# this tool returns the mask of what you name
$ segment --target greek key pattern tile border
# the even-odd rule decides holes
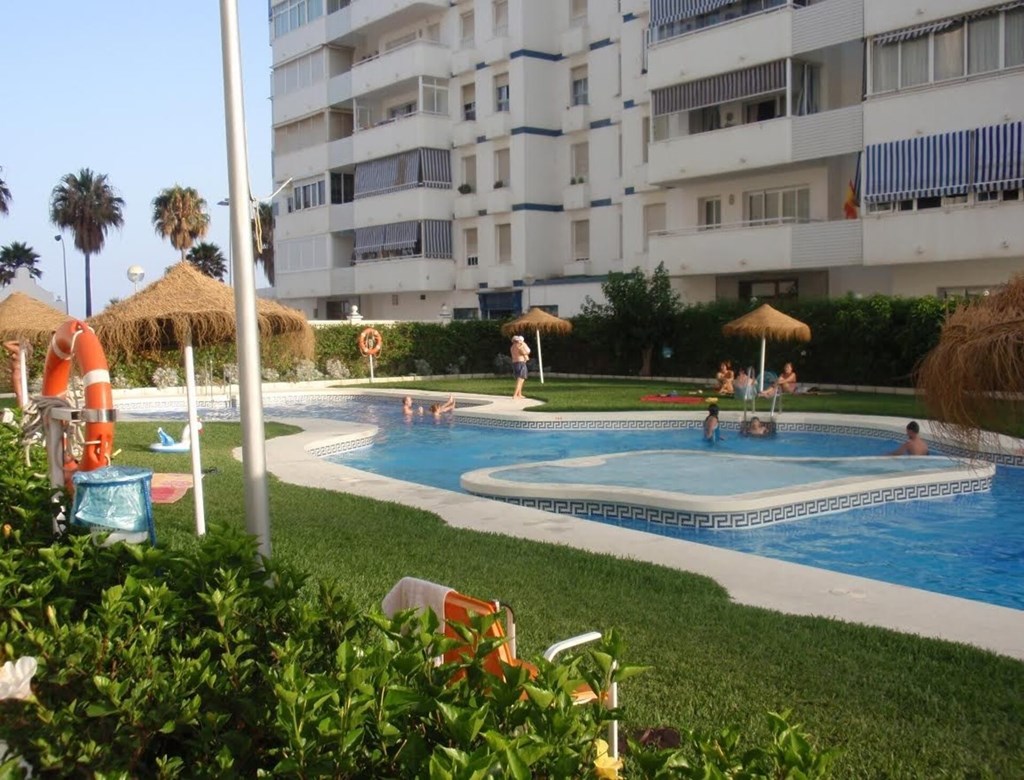
[[[342,441],[333,442],[306,450],[312,457],[325,458],[344,453],[368,447],[372,445],[374,437],[371,435],[363,437]]]
[[[551,512],[589,518],[597,518],[645,522],[671,527],[714,530],[759,528],[772,524],[884,504],[926,499],[942,498],[990,490],[991,478],[977,478],[951,481],[933,484],[900,486],[858,492],[845,495],[794,502],[746,512],[691,512],[619,503],[573,499],[514,497],[500,498],[506,502]]]

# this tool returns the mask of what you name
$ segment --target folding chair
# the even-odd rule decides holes
[[[438,584],[406,576],[396,584],[383,600],[381,609],[390,617],[400,611],[408,609],[431,609],[443,620],[445,636],[452,639],[461,639],[451,624],[467,625],[473,617],[505,614],[504,626],[500,620],[492,621],[482,637],[507,640],[484,659],[484,669],[498,677],[504,678],[502,664],[523,667],[533,676],[537,673],[536,667],[516,656],[516,631],[513,611],[507,605],[475,598]],[[599,631],[590,631],[552,644],[542,653],[545,660],[552,661],[563,652],[601,639],[602,635]],[[584,685],[572,693],[574,704],[586,704],[597,700],[598,696],[589,686]],[[443,662],[456,662],[472,653],[471,648],[464,644],[447,651],[443,657]],[[609,754],[613,759],[618,757],[618,722],[611,721],[608,734]],[[612,681],[608,690],[603,693],[603,703],[612,710],[618,706],[617,683]]]

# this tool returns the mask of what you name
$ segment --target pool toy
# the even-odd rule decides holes
[[[187,423],[183,429],[180,441],[177,441],[160,427],[156,430],[159,441],[154,443],[149,446],[150,450],[155,452],[176,453],[188,452],[191,448],[191,442],[190,427]],[[201,421],[199,421],[198,428],[200,435],[203,427]]]
[[[44,369],[42,395],[49,397],[63,397],[67,392],[72,362],[76,363],[81,374],[84,387],[84,407],[80,418],[85,422],[85,442],[81,457],[77,461],[65,454],[63,466],[66,487],[73,492],[72,474],[76,471],[91,471],[111,464],[116,413],[113,403],[108,364],[102,347],[93,329],[87,324],[75,319],[69,319],[56,330],[51,339]]]

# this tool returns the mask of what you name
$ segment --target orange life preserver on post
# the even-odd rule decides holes
[[[376,356],[380,354],[383,341],[380,333],[372,327],[367,327],[360,333],[358,342],[360,351],[362,355]]]
[[[50,343],[44,370],[42,396],[64,396],[67,391],[73,359],[82,375],[85,398],[81,415],[86,427],[86,440],[80,461],[64,463],[69,484],[70,473],[76,470],[90,471],[110,464],[113,447],[114,423],[116,416],[113,403],[108,363],[101,345],[93,329],[85,323],[72,319],[62,324],[55,332]]]

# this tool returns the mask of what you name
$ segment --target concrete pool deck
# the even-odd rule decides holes
[[[300,433],[266,441],[268,470],[288,483],[346,492],[383,501],[395,502],[433,512],[454,527],[556,544],[655,564],[710,577],[724,587],[735,602],[797,615],[820,616],[972,645],[1024,661],[1024,611],[993,605],[643,532],[396,480],[332,463],[311,453],[368,426],[334,420],[267,415],[273,419],[303,428]],[[787,422],[826,418],[849,426],[862,424],[893,431],[894,441],[899,439],[904,422],[888,418],[786,414]],[[522,420],[524,409],[536,402],[488,398],[487,414]],[[484,412],[481,406],[460,412],[468,418]],[[402,396],[406,391],[372,391],[376,394]],[[544,415],[545,419],[566,419],[569,415]],[[607,419],[608,415],[592,414],[579,417]],[[668,413],[674,420],[688,413]],[[722,414],[724,422],[737,415]],[[690,416],[703,416],[703,412],[689,412]],[[434,394],[416,392],[418,398]]]

